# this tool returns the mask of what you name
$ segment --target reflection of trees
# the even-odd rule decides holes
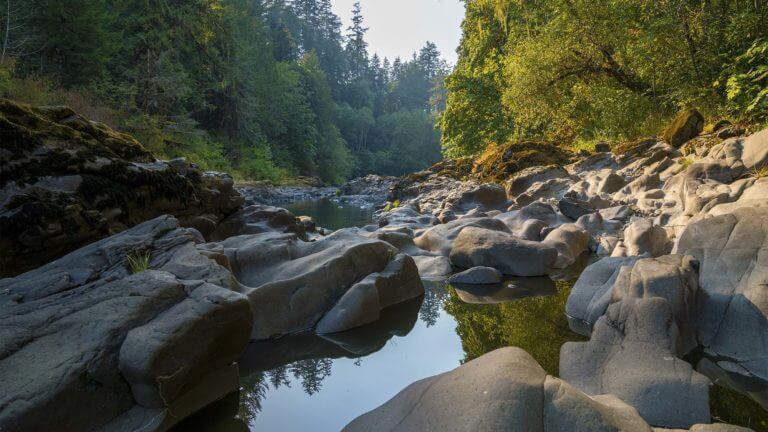
[[[420,319],[429,327],[433,326],[437,322],[444,304],[448,296],[448,291],[445,286],[444,282],[425,281],[425,296],[419,314]]]
[[[239,417],[249,423],[254,420],[262,408],[261,403],[265,396],[269,388],[268,384],[265,380],[265,373],[255,373],[249,376],[247,382],[243,381],[243,386],[241,394],[239,413]]]
[[[572,282],[557,281],[557,293],[552,296],[523,298],[512,302],[496,304],[468,304],[461,301],[455,291],[451,291],[444,309],[456,318],[457,324],[457,331],[460,337],[465,354],[465,361],[469,361],[495,349],[507,346],[517,346],[529,352],[549,374],[557,375],[559,367],[559,350],[564,341],[585,340],[570,330],[564,312],[565,305],[572,286]]]
[[[322,385],[322,381],[327,377],[331,375],[332,360],[327,358],[311,359],[299,361],[294,363],[289,366],[290,370],[295,378],[300,380],[305,392],[310,396],[320,391]]]

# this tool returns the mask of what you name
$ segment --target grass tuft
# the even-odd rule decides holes
[[[138,251],[134,251],[134,252],[127,256],[127,262],[132,274],[140,273],[148,269],[151,261],[151,255],[149,251],[142,253]]]

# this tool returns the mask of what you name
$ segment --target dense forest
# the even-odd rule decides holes
[[[440,134],[434,123],[444,101],[441,84],[448,70],[435,45],[429,42],[409,59],[382,59],[370,54],[365,38],[366,31],[359,3],[355,4],[352,25],[345,30],[327,0],[6,0],[0,13],[0,96],[37,104],[67,104],[88,117],[130,133],[158,156],[167,158],[185,156],[206,169],[232,171],[241,178],[278,180],[298,176],[316,177],[334,184],[352,176],[371,173],[398,175],[423,168],[440,159]]]
[[[682,108],[695,107],[708,118],[763,123],[768,116],[768,3],[764,0],[670,0],[648,1],[626,0],[561,0],[533,1],[505,0],[468,0],[458,64],[446,82],[448,95],[447,108],[441,122],[445,152],[451,156],[475,153],[490,143],[513,139],[540,138],[570,145],[590,144],[598,140],[615,141],[656,134],[676,111]]]

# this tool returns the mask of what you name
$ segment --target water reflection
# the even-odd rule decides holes
[[[336,230],[348,227],[361,227],[371,223],[373,218],[373,207],[361,207],[353,205],[338,203],[330,199],[319,199],[321,200],[303,201],[294,202],[283,206],[297,216],[308,216],[312,217],[317,226],[335,231]]]
[[[549,374],[558,375],[560,346],[567,341],[587,340],[569,330],[567,319],[563,313],[573,282],[561,281],[552,281],[546,278],[530,278],[516,280],[492,293],[470,294],[464,289],[453,290],[445,307],[446,311],[454,317],[457,323],[457,332],[461,340],[465,355],[462,362],[469,361],[495,349],[507,346],[517,346],[529,352]],[[471,303],[464,302],[463,298],[472,299]],[[530,296],[540,292],[544,296]]]
[[[426,296],[386,309],[378,322],[345,333],[323,336],[305,333],[270,341],[253,342],[240,361],[242,384],[240,395],[217,403],[180,425],[177,431],[241,432],[246,430],[317,431],[339,430],[355,417],[380,405],[414,381],[450,370],[462,363],[504,346],[518,346],[529,352],[549,374],[558,375],[560,346],[565,342],[586,339],[570,331],[563,311],[573,282],[551,280],[547,278],[516,278],[494,287],[448,287],[438,282],[425,282]],[[722,387],[714,387],[710,393],[713,419],[751,427],[757,431],[768,430],[768,414],[747,397]]]

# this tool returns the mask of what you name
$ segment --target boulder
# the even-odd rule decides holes
[[[0,429],[19,431],[58,430],[133,430],[141,424],[146,431],[166,430],[181,418],[237,389],[239,382],[236,361],[248,342],[252,326],[252,317],[248,298],[230,289],[236,286],[228,270],[217,263],[215,254],[203,253],[196,248],[203,240],[196,230],[180,228],[176,219],[160,217],[84,247],[42,267],[11,279],[0,279],[0,381],[4,390],[0,393]],[[126,258],[137,253],[149,257],[148,269],[134,274]]]
[[[259,205],[251,205],[240,210],[228,217],[220,223],[209,237],[211,241],[220,241],[234,236],[270,232],[275,232],[294,233],[306,240],[306,226],[290,212],[284,209],[271,206]]]
[[[505,187],[507,195],[510,199],[516,198],[527,191],[536,184],[545,182],[549,180],[558,179],[571,179],[572,177],[565,169],[560,166],[554,165],[538,166],[527,168],[517,173],[505,183]]]
[[[708,352],[737,364],[746,376],[752,375],[768,382],[768,289],[766,284],[768,273],[768,208],[739,208],[732,213],[691,222],[682,234],[676,248],[677,253],[691,255],[700,262],[699,283],[701,293],[700,305],[697,311],[698,327],[698,340]]]
[[[588,266],[582,273],[574,285],[568,298],[566,305],[565,312],[569,319],[569,325],[572,330],[585,336],[589,336],[594,325],[601,316],[605,313],[613,295],[613,287],[620,275],[631,270],[638,258],[634,257],[606,257]]]
[[[414,243],[419,247],[425,250],[439,253],[445,256],[449,255],[451,250],[458,235],[465,229],[469,227],[481,228],[505,232],[509,232],[509,228],[501,221],[495,218],[465,218],[438,225],[428,229],[419,236],[414,239]]]
[[[666,231],[663,227],[655,224],[649,219],[638,219],[627,226],[624,232],[624,244],[627,249],[627,256],[646,255],[657,257],[669,253],[672,247],[668,239]]]
[[[490,267],[474,267],[454,275],[448,279],[448,284],[469,284],[474,285],[493,284],[497,284],[501,282],[501,274],[497,269]]]
[[[418,270],[412,258],[404,254],[399,254],[387,264],[381,272],[370,274],[361,281],[352,286],[324,316],[316,325],[316,333],[321,334],[337,333],[348,330],[377,321],[382,310],[390,306],[424,295],[424,288],[420,279]]]
[[[332,326],[326,323],[326,330],[375,320],[380,310],[387,306],[422,294],[423,290],[414,261],[387,242],[362,236],[354,229],[344,229],[313,242],[303,242],[293,234],[269,233],[233,237],[223,241],[206,245],[209,250],[227,256],[234,274],[242,286],[242,290],[249,298],[254,315],[253,339],[263,339],[313,329],[329,311],[334,311],[329,319],[335,318],[338,322]],[[364,284],[375,287],[378,301],[374,306],[369,300],[374,297],[372,289],[359,286],[346,299],[342,300],[353,287],[368,277]],[[403,289],[390,288],[394,282]],[[353,311],[353,306],[363,308]]]
[[[516,276],[538,276],[548,274],[554,267],[558,254],[558,250],[551,246],[519,239],[506,232],[489,230],[484,228],[474,227],[466,227],[457,237],[450,254],[451,263],[455,266],[465,268],[480,266],[486,266],[495,268],[504,274]]]
[[[663,134],[665,141],[674,147],[679,148],[688,141],[697,136],[701,133],[704,127],[704,118],[697,110],[693,109],[681,111],[670,125],[666,128]]]
[[[564,198],[558,201],[558,208],[562,214],[574,221],[578,220],[582,216],[596,212],[583,203],[571,198]]]
[[[538,220],[543,222],[548,226],[553,228],[559,225],[572,222],[570,219],[556,212],[554,208],[549,204],[541,202],[534,202],[520,209],[502,213],[494,218],[503,222],[508,227],[511,232],[516,234],[524,230],[524,226],[531,220]]]
[[[355,419],[343,429],[347,432],[410,431],[569,431],[575,432],[620,430],[636,432],[651,432],[651,428],[632,407],[611,396],[589,397],[564,381],[547,374],[528,353],[518,348],[509,347],[499,349],[469,362],[452,371],[413,383],[383,405]]]
[[[577,224],[564,224],[549,232],[540,244],[550,246],[557,250],[558,254],[554,267],[558,269],[562,269],[567,267],[574,263],[581,254],[588,251],[589,247],[590,237],[587,231]]]
[[[610,144],[606,142],[602,141],[601,142],[597,142],[594,146],[594,151],[599,153],[610,152],[611,150]]]
[[[205,230],[212,228],[214,223],[238,209],[244,200],[234,189],[232,177],[218,173],[206,173],[184,160],[158,161],[132,137],[115,131],[102,124],[89,121],[67,107],[33,107],[0,98],[0,140],[4,149],[0,157],[3,173],[0,177],[0,276],[13,276],[40,266],[82,246],[164,214],[172,214],[178,217],[181,223]],[[205,214],[209,221],[198,219]]]
[[[560,375],[564,379],[589,395],[612,394],[634,407],[644,420],[655,426],[688,428],[697,423],[708,423],[710,419],[708,391],[710,383],[706,377],[694,371],[688,363],[675,357],[672,351],[677,328],[669,303],[662,297],[628,299],[612,304],[596,324],[590,342],[567,342],[561,347],[560,364]]]

